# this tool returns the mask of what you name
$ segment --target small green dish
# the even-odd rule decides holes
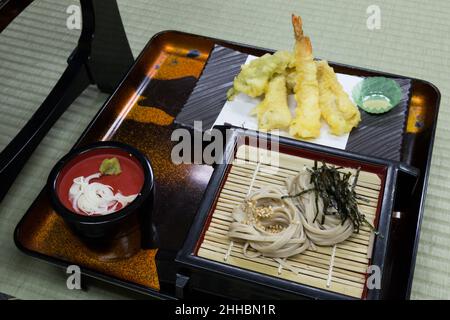
[[[402,97],[402,90],[395,80],[383,77],[368,77],[363,80],[354,87],[352,91],[352,96],[354,101],[360,108],[369,113],[376,114],[384,113],[389,111],[399,103]]]

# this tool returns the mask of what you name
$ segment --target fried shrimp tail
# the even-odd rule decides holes
[[[319,105],[319,86],[317,78],[317,68],[313,58],[311,41],[308,37],[304,36],[301,17],[293,15],[292,20],[295,37],[295,46],[294,51],[295,65],[297,73],[297,78],[294,90],[297,106],[294,119],[291,123],[289,131],[291,135],[302,138],[315,138],[320,135],[321,121],[321,111]]]
[[[264,100],[251,112],[257,115],[259,129],[266,130],[270,130],[284,128],[288,127],[292,119],[287,100],[287,96],[286,79],[284,75],[277,75],[269,83],[267,91]]]

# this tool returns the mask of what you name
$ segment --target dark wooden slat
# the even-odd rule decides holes
[[[33,0],[0,0],[0,32],[1,32],[26,8],[29,4],[33,2]]]

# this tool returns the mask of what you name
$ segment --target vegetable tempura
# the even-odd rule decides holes
[[[329,133],[340,136],[348,133],[360,123],[361,117],[359,110],[344,90],[333,69],[326,61],[315,61],[313,56],[310,38],[304,35],[302,21],[299,16],[292,15],[292,22],[294,30],[295,40],[294,52],[280,51],[273,54],[266,54],[241,67],[241,71],[234,80],[234,85],[228,92],[228,99],[231,100],[235,94],[242,92],[251,97],[264,97],[262,102],[252,110],[252,114],[257,116],[259,129],[266,131],[277,129],[287,129],[292,137],[303,139],[311,139],[319,137],[321,133],[322,119],[329,124]],[[294,94],[297,105],[293,115],[287,104],[289,94]]]
[[[269,130],[283,128],[287,128],[291,121],[291,115],[287,101],[287,97],[286,78],[282,75],[278,75],[269,82],[267,92],[264,99],[252,112],[252,114],[256,114],[258,119],[258,128],[264,130]]]
[[[292,53],[285,51],[279,51],[272,55],[266,54],[261,57],[250,62],[249,64],[243,65],[241,71],[234,81],[234,86],[228,92],[228,99],[232,99],[234,95],[240,92],[244,93],[251,97],[255,97],[260,96],[266,92],[269,81],[274,75],[280,74],[284,74],[286,69],[294,66],[293,57]]]

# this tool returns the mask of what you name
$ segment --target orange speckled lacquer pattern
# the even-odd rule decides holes
[[[150,42],[124,82],[85,133],[79,144],[83,145],[98,140],[117,140],[133,145],[148,156],[152,164],[156,181],[156,192],[154,210],[154,223],[161,225],[161,246],[167,246],[169,250],[181,244],[164,241],[169,238],[165,231],[164,216],[179,213],[182,225],[189,222],[183,220],[183,212],[195,209],[212,171],[210,167],[185,165],[175,166],[170,159],[171,142],[170,137],[173,127],[173,120],[184,103],[183,98],[189,94],[202,71],[212,46],[210,41],[179,37],[176,33],[161,34]],[[87,270],[122,281],[154,290],[160,289],[155,260],[157,249],[141,250],[130,257],[125,258],[128,248],[136,244],[136,238],[133,234],[128,237],[101,249],[91,247],[78,238],[59,216],[52,210],[46,190],[43,190],[18,226],[16,232],[16,241],[23,250],[41,258],[65,264],[76,264]],[[182,205],[182,211],[178,205],[171,206],[172,211],[168,210],[169,200],[176,193],[180,193],[179,178],[186,178],[191,190],[189,202]],[[172,92],[176,99],[164,101],[164,96]],[[161,98],[151,99],[161,93]]]

